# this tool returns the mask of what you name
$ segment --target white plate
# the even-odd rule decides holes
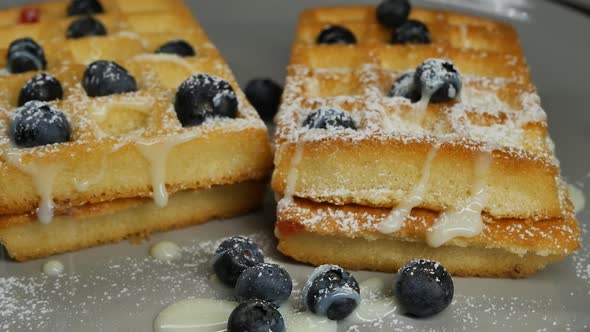
[[[40,273],[44,260],[20,263],[0,259],[0,330],[87,331],[149,331],[158,312],[168,304],[189,297],[229,297],[230,291],[218,287],[209,280],[208,260],[216,241],[233,234],[253,235],[271,259],[283,263],[298,282],[296,291],[301,288],[301,281],[312,269],[279,255],[274,248],[275,241],[272,235],[272,224],[274,220],[274,203],[269,193],[264,210],[246,216],[167,233],[157,234],[149,242],[138,245],[122,243],[56,256],[65,266],[65,273],[58,277],[48,277]],[[397,330],[420,331],[475,331],[509,330],[518,331],[581,331],[590,329],[590,250],[584,246],[575,255],[525,280],[455,278],[455,298],[450,307],[442,313],[429,319],[416,319],[393,313],[378,323],[359,327],[359,331]],[[564,174],[569,182],[583,188],[587,196],[590,192],[590,158],[588,154],[590,142],[590,18],[547,2],[535,2],[529,12],[531,21],[512,21],[520,33],[524,49],[545,108],[549,115],[550,131],[556,143]],[[253,77],[268,76],[283,82],[298,13],[305,7],[319,5],[319,1],[306,0],[292,1],[261,0],[239,1],[220,0],[208,1],[191,1],[191,7],[242,83]],[[160,240],[172,240],[184,248],[182,260],[164,264],[149,257],[149,247]],[[590,212],[588,208],[579,214],[583,232],[583,245],[590,245],[587,222]],[[359,280],[376,277],[390,283],[393,275],[384,273],[354,272]],[[321,1],[321,4],[370,3],[366,1],[339,1]],[[8,6],[29,1],[3,1],[1,6]],[[347,327],[342,323],[339,330],[346,331]]]

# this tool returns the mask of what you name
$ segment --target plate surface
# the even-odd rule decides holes
[[[0,257],[0,330],[87,331],[150,331],[155,317],[162,308],[171,303],[189,297],[225,297],[229,291],[214,286],[209,277],[208,262],[216,241],[233,234],[252,235],[271,259],[284,265],[298,282],[295,289],[299,289],[311,267],[295,263],[277,253],[272,232],[274,217],[274,203],[270,192],[263,210],[243,217],[213,222],[188,229],[154,235],[150,241],[138,245],[122,243],[56,256],[65,266],[65,273],[59,277],[48,277],[40,273],[45,260],[17,263]],[[446,311],[430,319],[413,319],[394,312],[376,324],[360,325],[350,331],[430,331],[490,331],[498,329],[520,331],[586,331],[590,329],[590,238],[588,230],[590,208],[586,208],[578,214],[583,232],[583,247],[573,256],[528,279],[518,280],[455,278],[455,299]],[[530,21],[510,21],[519,31],[532,74],[549,117],[550,132],[557,145],[557,153],[566,179],[590,196],[590,156],[587,149],[590,144],[590,48],[588,42],[590,18],[548,2],[538,1],[529,9]],[[240,1],[221,0],[209,1],[201,0],[188,3],[211,38],[226,58],[241,84],[254,77],[267,76],[283,83],[297,17],[302,8],[319,5],[320,1],[305,0],[293,1],[260,0]],[[173,263],[163,263],[148,257],[149,247],[161,240],[172,240],[184,248],[182,259]],[[354,272],[359,280],[375,277],[391,283],[392,274],[365,272]],[[321,1],[321,5],[370,3],[362,0]],[[2,1],[1,8],[31,1]],[[338,330],[347,332],[348,326],[341,324]]]

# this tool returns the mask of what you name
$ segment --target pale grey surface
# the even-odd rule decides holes
[[[564,0],[564,1],[590,10],[590,0]]]
[[[223,294],[210,289],[203,277],[206,257],[202,252],[188,251],[183,262],[188,266],[157,264],[146,258],[150,245],[161,239],[171,239],[184,246],[190,246],[200,241],[220,239],[233,234],[255,234],[268,243],[267,253],[275,259],[284,262],[292,274],[301,281],[311,268],[292,263],[272,250],[272,228],[274,205],[269,197],[265,210],[248,216],[154,236],[150,242],[140,245],[124,243],[57,256],[66,266],[67,274],[54,280],[40,275],[41,266],[46,260],[18,263],[0,260],[0,330],[18,330],[79,331],[149,331],[154,317],[165,304],[191,296]],[[502,280],[455,278],[456,300],[447,311],[431,319],[418,320],[400,316],[391,317],[373,330],[443,330],[490,331],[498,329],[521,331],[586,331],[590,329],[590,250],[584,246],[576,255],[527,280]],[[568,181],[584,187],[586,196],[590,196],[590,159],[588,155],[590,139],[590,21],[588,17],[550,3],[534,1],[530,22],[513,22],[521,35],[523,46],[546,111],[549,115],[550,131],[556,143],[564,174]],[[189,3],[207,32],[224,55],[242,84],[253,77],[268,76],[283,82],[297,15],[305,7],[320,4],[371,3],[362,0],[318,1],[303,0],[295,1],[260,0],[240,1],[219,0],[209,1],[202,0]],[[584,245],[590,245],[590,236],[585,225],[590,215],[590,209],[585,209],[579,216],[584,228]],[[388,274],[370,273],[356,273],[359,279],[375,276],[391,278]],[[1,7],[29,1],[1,1]],[[191,261],[201,261],[193,267]]]

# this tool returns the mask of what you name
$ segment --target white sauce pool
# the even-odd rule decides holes
[[[42,271],[47,275],[52,276],[56,276],[64,272],[64,266],[60,261],[56,260],[49,260],[43,264]]]
[[[150,248],[150,255],[155,258],[160,260],[167,261],[175,260],[179,259],[182,255],[182,251],[180,247],[176,243],[169,241],[160,241]]]
[[[370,278],[360,284],[361,295],[362,301],[357,309],[345,320],[347,323],[352,325],[370,322],[376,322],[382,320],[387,317],[395,314],[398,310],[398,306],[394,296],[390,294],[392,285],[388,287],[385,281],[380,278]]]
[[[162,310],[158,315],[154,322],[154,332],[221,332],[227,330],[227,322],[231,313],[239,303],[236,302],[198,298],[196,299],[186,299],[172,304]],[[306,311],[297,310],[295,306],[288,302],[279,309],[289,332],[337,332],[337,322],[329,320],[325,317],[318,316]]]
[[[235,302],[197,298],[198,299],[186,299],[172,304],[162,310],[158,315],[154,322],[154,332],[173,332],[177,331],[188,332],[207,332],[226,331],[228,317],[237,305]]]

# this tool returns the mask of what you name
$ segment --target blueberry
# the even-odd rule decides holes
[[[11,138],[16,146],[23,148],[66,142],[70,140],[71,131],[70,126],[65,114],[45,102],[39,101],[30,101],[18,108],[12,118],[9,131]]]
[[[276,113],[279,107],[283,88],[271,79],[261,78],[259,79],[254,79],[248,82],[245,89],[245,93],[249,101],[258,112],[263,119],[270,120]]]
[[[317,44],[356,44],[356,39],[353,33],[348,29],[344,27],[335,25],[331,25],[323,29],[320,33],[317,38]]]
[[[355,122],[349,114],[345,111],[337,109],[330,108],[326,108],[322,107],[312,112],[307,116],[303,122],[303,126],[308,128],[327,129],[337,129],[337,130],[349,128],[352,129],[357,129]]]
[[[88,96],[93,97],[102,96],[137,91],[137,86],[134,77],[129,74],[126,69],[114,62],[110,61],[99,60],[90,64],[86,69],[83,76],[82,84]]]
[[[63,94],[62,87],[58,79],[49,74],[44,73],[40,73],[29,79],[21,89],[18,100],[18,106],[22,106],[27,102],[32,100],[45,101],[50,101],[62,98]]]
[[[218,117],[225,117],[234,118],[237,114],[238,103],[236,95],[232,87],[228,82],[217,77],[206,74],[199,74],[192,76],[183,82],[179,87],[176,94],[174,105],[180,123],[185,127],[199,125],[209,118]]]
[[[265,300],[277,307],[289,298],[292,290],[292,281],[290,275],[282,266],[275,264],[262,263],[250,267],[243,271],[237,280],[235,288],[237,298],[241,302],[253,299]]]
[[[433,315],[442,311],[451,303],[454,292],[454,288],[452,278],[440,263],[432,261],[420,259],[416,259],[411,261],[399,270],[394,279],[394,292],[400,304],[401,308],[409,314],[419,317],[425,317]]]
[[[392,40],[392,43],[397,44],[427,44],[431,42],[430,35],[429,31],[426,25],[419,21],[410,19],[406,21],[401,25],[395,29]]]
[[[376,13],[378,22],[384,26],[392,28],[398,27],[404,23],[407,19],[409,15],[411,8],[410,4],[408,0],[384,0],[378,5]]]
[[[255,243],[246,237],[238,236],[234,236],[223,241],[219,246],[216,251],[212,261],[213,269],[219,279],[225,284],[229,286],[234,287],[239,276],[248,268],[264,262],[264,256],[262,252]]]
[[[85,37],[90,36],[103,36],[107,34],[106,28],[104,26],[100,21],[91,16],[86,16],[73,21],[67,29],[66,34],[66,38],[72,39],[76,39]]]
[[[228,320],[227,331],[230,332],[285,332],[286,330],[285,324],[282,316],[278,310],[270,303],[262,300],[250,300],[250,301],[242,303],[235,308],[230,315]]]
[[[440,59],[428,59],[418,66],[415,72],[414,79],[414,83],[422,95],[430,96],[430,102],[445,102],[459,97],[461,93],[462,85],[461,75],[453,64],[448,61]]]
[[[83,15],[98,14],[104,12],[103,8],[100,2],[96,0],[72,0],[70,4],[67,9],[67,16]]]
[[[306,308],[312,312],[323,316],[327,316],[330,320],[342,320],[351,314],[361,302],[359,284],[352,274],[338,266],[334,265],[322,265],[317,268],[311,273],[303,290],[303,301]]]
[[[14,40],[10,45],[7,54],[7,70],[12,73],[20,73],[30,71],[42,70],[46,69],[47,64],[43,48],[31,38],[26,37]]]
[[[184,40],[179,39],[175,40],[172,40],[160,46],[156,51],[156,53],[175,54],[182,57],[187,57],[196,55],[195,49],[187,42]]]
[[[417,102],[421,97],[420,92],[416,87],[414,83],[414,71],[404,73],[397,78],[394,83],[389,93],[389,97],[403,97],[409,99],[413,102]]]

